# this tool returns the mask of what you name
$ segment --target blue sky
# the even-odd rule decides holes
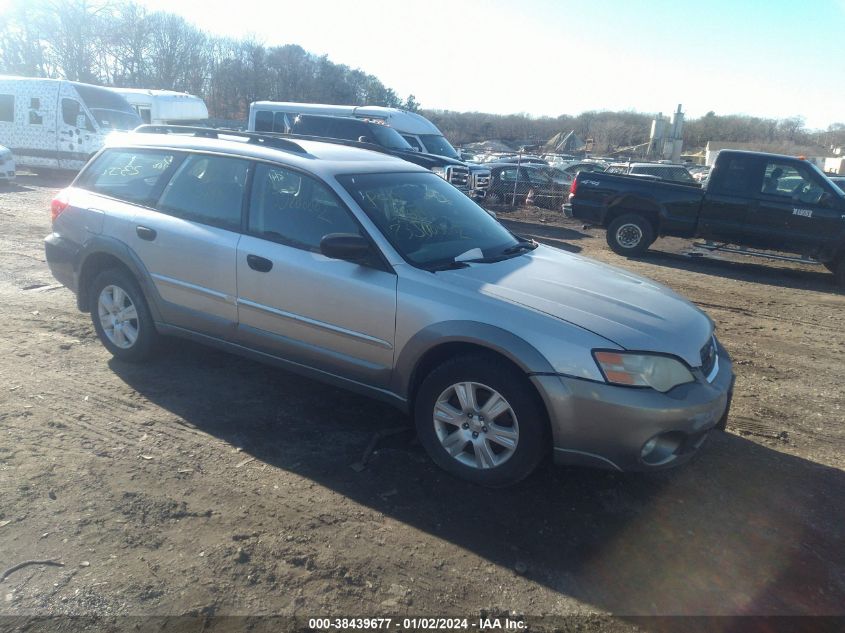
[[[242,0],[238,2],[141,0],[147,7],[179,13],[208,32],[235,37],[250,35],[268,45],[295,43],[310,51],[374,74],[403,97],[412,92],[426,108],[546,115],[573,114],[592,109],[632,110],[669,113],[681,102],[689,116],[698,117],[713,109],[719,114],[742,113],[770,117],[804,116],[810,127],[822,128],[835,121],[845,122],[845,59],[841,45],[845,37],[845,0],[574,0],[372,0],[361,2],[330,0]]]

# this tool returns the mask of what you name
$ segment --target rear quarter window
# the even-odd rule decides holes
[[[92,163],[86,169],[75,186],[90,191],[129,202],[149,206],[153,206],[176,166],[182,160],[179,154],[162,150],[112,149],[105,151]]]

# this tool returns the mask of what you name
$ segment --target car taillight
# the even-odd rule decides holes
[[[578,174],[576,174],[576,175],[572,182],[570,186],[570,196],[574,196],[576,194],[578,181]]]
[[[55,196],[51,202],[50,211],[51,209],[51,222],[55,222],[58,217],[69,205],[68,195],[66,190],[62,190]]]

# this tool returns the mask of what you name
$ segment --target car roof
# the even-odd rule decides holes
[[[239,132],[232,132],[232,137],[226,138],[226,130],[215,130],[222,138],[209,138],[177,133],[164,134],[150,133],[112,133],[107,140],[107,147],[144,148],[153,148],[220,153],[244,158],[270,161],[302,169],[323,178],[343,174],[402,172],[429,172],[424,168],[384,153],[336,143],[297,139],[285,139],[275,146],[271,143],[278,137],[268,136],[266,146],[245,142],[242,137],[238,138]],[[281,146],[282,143],[292,143],[290,150]]]

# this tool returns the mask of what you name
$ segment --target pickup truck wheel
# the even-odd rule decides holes
[[[425,449],[436,464],[453,475],[484,486],[497,487],[515,484],[533,471],[546,453],[550,443],[546,415],[525,375],[487,355],[469,355],[452,358],[433,370],[423,381],[415,399],[414,415],[418,436]]]
[[[628,257],[636,257],[642,255],[655,240],[654,229],[650,221],[638,214],[625,214],[613,220],[607,228],[606,237],[608,245],[615,253]]]
[[[837,284],[843,289],[845,289],[845,256],[839,260],[839,261],[835,271],[834,272]]]

